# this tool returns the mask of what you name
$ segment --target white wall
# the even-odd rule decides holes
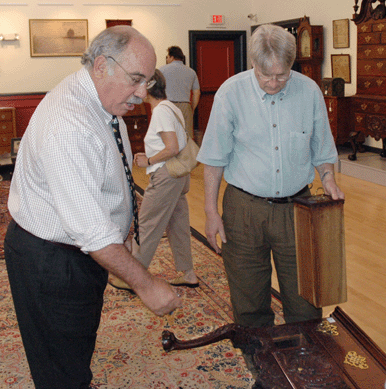
[[[356,94],[356,89],[357,29],[355,23],[351,20],[354,13],[354,0],[295,0],[291,1],[283,0],[269,0],[269,7],[266,1],[258,0],[252,0],[252,13],[257,15],[259,24],[291,19],[308,16],[312,25],[324,25],[324,59],[322,73],[323,78],[332,76],[331,69],[331,54],[349,54],[351,59],[351,83],[345,85],[345,95],[350,96]],[[350,47],[343,49],[333,49],[332,20],[349,19]],[[369,136],[366,140],[366,144],[373,147],[382,148],[382,141],[376,141]]]

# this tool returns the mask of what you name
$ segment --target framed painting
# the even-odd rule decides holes
[[[47,57],[70,56],[82,56],[88,45],[88,21],[84,19],[29,19],[30,45],[30,53],[31,57]]]
[[[331,57],[332,78],[340,78],[344,79],[345,83],[351,83],[351,74],[350,59],[350,55],[348,54],[340,54],[334,55],[334,53]]]
[[[333,48],[349,48],[349,19],[342,19],[340,20],[335,20],[331,23],[333,23]]]

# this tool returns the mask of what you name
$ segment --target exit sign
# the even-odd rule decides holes
[[[219,25],[224,24],[225,20],[224,21],[224,16],[222,15],[211,15],[211,24],[215,24]]]

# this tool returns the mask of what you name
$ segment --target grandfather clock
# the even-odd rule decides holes
[[[309,22],[309,18],[305,16],[306,17],[300,19],[299,27],[297,29],[297,60],[301,66],[301,72],[315,81],[321,87],[321,68],[324,56],[323,37],[323,26],[312,26]]]

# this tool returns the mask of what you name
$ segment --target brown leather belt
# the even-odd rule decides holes
[[[19,229],[20,229],[24,232],[36,238],[41,239],[48,243],[53,244],[62,248],[69,250],[75,251],[80,253],[82,252],[80,248],[79,247],[64,243],[51,241],[45,240],[36,236],[23,228],[18,224],[15,221],[15,223]]]
[[[301,195],[305,193],[308,188],[308,186],[306,186],[294,195],[280,198],[268,197],[262,197],[255,195],[251,194],[247,192],[242,189],[230,184],[232,186],[236,189],[255,198],[259,198],[260,199],[265,200],[269,203],[285,204],[288,203],[292,202],[292,199]]]

